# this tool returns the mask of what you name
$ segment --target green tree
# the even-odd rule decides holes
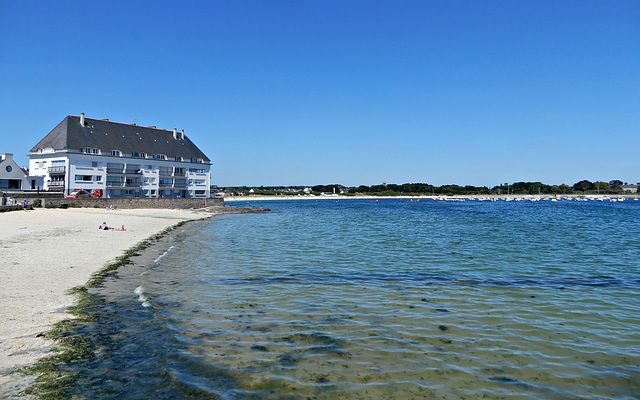
[[[586,192],[587,191],[594,190],[594,183],[591,182],[587,180],[583,180],[578,182],[573,185],[573,189],[576,191]]]
[[[600,181],[596,181],[593,185],[598,194],[601,192],[605,193],[609,191],[609,184],[605,182]]]

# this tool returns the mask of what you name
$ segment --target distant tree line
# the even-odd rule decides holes
[[[385,184],[369,186],[363,185],[356,187],[348,187],[338,184],[310,186],[311,194],[332,193],[350,195],[354,196],[358,194],[380,196],[445,195],[499,195],[512,194],[529,195],[540,194],[551,195],[574,194],[618,194],[623,193],[623,182],[619,180],[614,180],[607,182],[582,180],[570,186],[565,184],[557,185],[549,185],[538,182],[524,182],[506,183],[490,188],[486,186],[479,187],[470,185],[460,186],[455,184],[438,186],[425,183]],[[235,194],[277,195],[303,194],[305,186],[271,186],[249,187],[243,186],[241,187],[224,187],[219,190]]]
[[[506,183],[490,188],[486,187],[450,185],[436,186],[423,183],[416,183],[399,185],[393,184],[366,186],[361,186],[349,189],[349,193],[356,194],[358,193],[376,195],[422,195],[426,194],[439,195],[475,195],[494,194],[498,195],[509,194],[531,195],[536,194],[558,195],[565,194],[618,194],[623,192],[621,181],[615,180],[608,182],[591,182],[587,180],[582,180],[571,186],[565,184],[557,185],[549,185],[538,182],[524,182]]]

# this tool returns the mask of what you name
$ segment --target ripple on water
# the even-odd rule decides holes
[[[294,202],[268,205],[282,213],[222,217],[209,222],[196,234],[175,244],[143,277],[139,296],[145,295],[153,307],[141,311],[151,313],[158,336],[132,329],[118,337],[125,341],[151,341],[148,346],[155,347],[170,389],[163,389],[174,397],[269,398],[363,399],[458,398],[632,398],[640,392],[640,350],[639,325],[640,247],[628,248],[640,226],[638,208],[623,209],[573,204],[416,203],[381,201],[373,207],[364,202],[315,204]],[[118,373],[136,375],[123,366]]]

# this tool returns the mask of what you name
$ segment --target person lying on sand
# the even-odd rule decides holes
[[[105,221],[104,223],[103,221],[102,225],[100,225],[98,229],[101,230],[109,230],[122,231],[126,231],[126,230],[123,224],[121,229],[119,229],[113,228],[108,226]]]

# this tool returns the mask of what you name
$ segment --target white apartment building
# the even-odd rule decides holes
[[[114,122],[104,119],[85,118],[83,113],[79,116],[68,116],[35,146],[30,151],[29,171],[31,176],[42,176],[45,190],[62,191],[66,194],[81,189],[106,198],[156,197],[184,198],[195,197],[209,198],[210,194],[211,174],[211,162],[201,150],[185,136],[184,131],[168,130]]]

